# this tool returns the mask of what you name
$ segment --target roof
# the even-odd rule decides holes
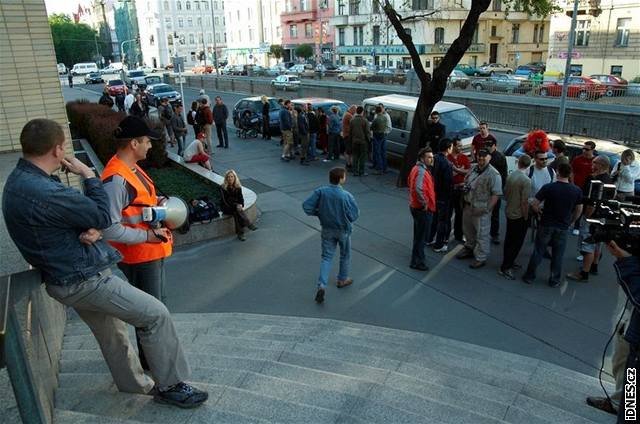
[[[316,97],[306,97],[308,98],[304,98],[292,99],[291,102],[296,103],[312,103],[310,104],[319,103],[345,103],[341,101],[336,99],[335,99]]]
[[[261,101],[261,96],[255,96],[251,97],[246,97],[239,100],[241,101]],[[271,97],[267,96],[267,99],[275,99],[275,97]]]
[[[409,96],[397,94],[393,94],[389,95],[386,95],[365,99],[375,103],[381,103],[386,106],[397,105],[403,106],[415,110],[417,104],[418,98],[413,96]],[[440,101],[435,105],[434,110],[442,113],[454,110],[465,108],[465,106],[461,104],[450,102]]]
[[[550,142],[557,140],[562,140],[566,145],[581,146],[587,141],[593,141],[596,145],[596,151],[600,151],[612,153],[621,154],[624,150],[631,149],[636,150],[633,146],[629,146],[610,140],[596,138],[569,134],[547,133]],[[527,137],[525,133],[524,135],[517,138]]]

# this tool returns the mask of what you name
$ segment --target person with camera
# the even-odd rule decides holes
[[[545,184],[536,194],[531,206],[531,211],[539,216],[539,226],[536,235],[534,250],[522,279],[526,284],[532,284],[535,278],[536,270],[542,260],[547,247],[551,245],[552,252],[551,257],[551,270],[548,282],[550,287],[558,287],[562,281],[562,264],[569,228],[578,218],[582,212],[582,193],[580,189],[568,181],[571,176],[571,165],[562,162],[558,167],[557,178],[555,182]],[[544,210],[540,207],[544,201]]]
[[[56,122],[46,119],[33,119],[23,127],[20,137],[23,156],[7,179],[4,189],[2,211],[10,237],[29,264],[40,270],[48,294],[61,303],[74,309],[91,330],[99,345],[119,391],[153,396],[155,401],[185,408],[197,407],[207,400],[208,394],[186,383],[190,373],[189,367],[168,310],[160,301],[130,284],[112,271],[112,267],[123,258],[121,254],[103,239],[104,231],[112,225],[110,200],[102,183],[91,169],[74,157],[65,158],[65,136],[62,127]],[[139,328],[140,343],[148,360],[152,378],[144,373],[129,341],[126,323]],[[55,174],[62,166],[69,172],[82,177],[83,194],[73,188],[63,185]],[[146,128],[139,132],[139,140],[147,142],[150,131]],[[144,237],[155,237],[143,231]]]
[[[574,281],[586,283],[589,279],[590,274],[597,275],[598,271],[598,265],[601,254],[601,243],[594,243],[590,241],[590,234],[589,225],[587,219],[591,218],[594,212],[595,208],[593,204],[589,204],[584,206],[584,212],[580,222],[580,240],[579,244],[580,254],[583,256],[582,269],[576,272],[567,274],[567,278]],[[604,155],[600,155],[595,157],[592,162],[592,173],[585,179],[583,191],[584,197],[589,197],[592,181],[600,181],[605,184],[612,183],[609,172],[610,164],[608,157]]]
[[[144,120],[133,116],[128,116],[120,122],[114,133],[116,145],[116,153],[107,163],[101,176],[110,204],[110,214],[112,225],[104,231],[103,237],[122,254],[123,260],[117,265],[133,286],[161,301],[164,301],[164,258],[172,254],[172,239],[170,230],[166,228],[154,228],[145,221],[143,211],[144,207],[154,207],[158,205],[158,199],[153,181],[136,163],[145,158],[151,146],[151,138],[159,138],[162,134],[152,131]],[[142,368],[149,369],[145,358],[144,349],[139,349]],[[136,336],[140,347],[140,329],[136,328]]]

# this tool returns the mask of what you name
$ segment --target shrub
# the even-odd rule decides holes
[[[220,205],[220,191],[218,185],[178,165],[172,164],[162,169],[148,169],[147,172],[154,182],[157,189],[168,196],[177,196],[186,201],[199,198],[203,196],[208,196],[215,204]]]
[[[640,76],[636,76],[633,80],[629,81],[632,83],[640,83]]]

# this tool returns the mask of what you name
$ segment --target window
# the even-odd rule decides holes
[[[149,40],[149,45],[152,46],[155,44],[155,40],[154,35],[150,35]]]
[[[300,6],[300,11],[304,11],[308,10],[309,6],[306,0],[300,0],[299,4]]]
[[[254,31],[251,27],[249,30],[249,41],[253,41],[254,37]]]
[[[198,36],[198,43],[200,44],[204,44],[204,35],[203,33],[199,33]]]
[[[214,19],[214,22],[217,27],[220,23],[219,21],[219,17],[216,16]]]
[[[241,18],[240,13],[241,13],[240,10],[237,10],[237,19],[239,22]]]
[[[615,44],[616,47],[628,47],[629,38],[631,23],[631,18],[618,18],[617,23],[617,30]]]
[[[533,38],[533,43],[538,43],[538,35],[539,25],[537,24],[534,25]]]
[[[220,37],[220,33],[216,33],[215,35],[215,39],[216,43],[220,43],[221,41]]]
[[[242,42],[242,31],[239,30],[238,33],[238,42]]]
[[[433,0],[412,0],[412,10],[424,10],[433,9],[434,5],[434,4]]]
[[[294,24],[289,26],[289,34],[290,38],[297,38],[297,25]]]
[[[583,65],[579,64],[571,64],[570,71],[570,75],[575,76],[581,76],[582,74],[582,69]],[[583,82],[581,78],[579,82]],[[570,83],[572,83],[571,80]]]
[[[357,27],[353,27],[353,45],[357,45],[358,44],[357,40],[358,38],[358,34]]]
[[[176,6],[177,4],[177,10],[182,10],[182,5],[181,1],[177,1]]]
[[[163,2],[163,9],[166,11],[170,10],[169,9],[169,2],[166,0],[164,1]]]
[[[345,0],[338,0],[337,6],[338,10],[338,15],[345,15]]]
[[[194,45],[195,43],[195,39],[194,34],[189,34],[189,43],[190,45]]]
[[[281,26],[277,26],[276,29],[276,36],[281,38],[282,34]]]
[[[310,23],[305,23],[305,37],[308,38],[312,38],[313,36],[313,31],[312,24]]]
[[[207,28],[211,26],[211,17],[207,16],[205,20],[205,24]]]
[[[218,10],[218,1],[214,1],[214,10]]]
[[[165,18],[165,26],[167,29],[171,29],[172,27],[172,22],[171,18]]]
[[[174,44],[174,39],[173,34],[171,34],[167,36],[167,45],[169,46],[173,46]]]
[[[493,11],[501,11],[502,9],[502,0],[493,0]]]
[[[187,20],[187,23],[190,29],[191,28],[193,27],[193,20],[190,16]]]
[[[444,29],[443,27],[439,27],[435,29],[434,38],[434,43],[437,44],[444,44]]]
[[[338,29],[338,45],[341,46],[345,46],[345,29],[346,28],[342,27]]]
[[[590,20],[578,20],[577,22],[575,38],[575,46],[588,46],[589,41],[590,29]]]
[[[363,45],[364,44],[364,40],[363,33],[364,28],[365,27],[361,26],[358,28],[359,38],[359,45]]]
[[[178,26],[179,28],[183,28],[184,27],[184,23],[183,18],[178,18]]]
[[[511,43],[514,44],[519,43],[519,34],[520,24],[513,24],[512,27],[512,36]]]
[[[203,2],[204,8],[204,10],[208,11],[209,9],[209,4],[208,0]]]
[[[211,44],[213,41],[213,37],[212,33],[207,33],[207,44]]]
[[[359,13],[360,0],[349,0],[349,14],[352,15],[358,15]]]
[[[372,0],[372,12],[375,13],[379,13],[380,11],[380,5],[379,1],[375,0]]]
[[[263,26],[263,38],[266,40],[270,39],[269,38],[268,29],[269,28],[265,26],[264,28]]]
[[[439,57],[434,57],[434,69],[437,68],[438,68],[444,57],[442,56],[437,56]]]
[[[622,73],[623,66],[619,65],[612,65],[610,69],[610,74],[613,75],[620,77],[621,77]]]
[[[379,45],[380,45],[380,27],[379,25],[375,25],[374,27],[373,25],[373,40],[372,44],[376,46]]]
[[[200,10],[200,2],[196,1],[194,2],[195,8],[195,10]]]
[[[538,35],[538,43],[543,43],[544,41],[545,24],[543,23],[544,24],[540,24]]]
[[[386,111],[389,115],[391,119],[392,127],[396,129],[405,130],[406,128],[408,117],[408,112],[404,111],[399,111],[387,108],[386,107]]]
[[[191,5],[190,1],[186,1],[185,6],[186,10],[191,10]]]
[[[185,45],[186,44],[185,35],[183,34],[179,36],[179,42],[181,45]]]
[[[249,7],[247,10],[247,19],[250,21],[252,18],[251,10]]]
[[[472,43],[477,44],[478,42],[479,33],[479,29],[477,25],[472,39]]]
[[[202,27],[202,18],[200,17],[197,18],[197,23],[198,27]]]

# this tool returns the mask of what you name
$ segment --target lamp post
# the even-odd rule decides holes
[[[564,127],[566,111],[566,101],[568,88],[568,84],[571,68],[571,63],[575,38],[575,30],[577,22],[578,6],[579,0],[574,0],[572,20],[570,25],[569,42],[563,83],[560,106],[557,124],[558,132],[562,133],[564,131]]]
[[[129,43],[137,41],[137,38],[133,38],[135,39],[124,40],[126,41],[121,42],[120,49],[121,54],[124,58],[124,45]],[[124,67],[121,70],[121,78],[123,81],[125,80]],[[128,70],[128,65],[127,68]]]
[[[215,27],[215,19],[214,2],[212,2],[211,7],[212,18],[213,40],[213,54],[214,66],[216,70],[216,75],[219,76],[218,62],[217,53],[216,32]]]

